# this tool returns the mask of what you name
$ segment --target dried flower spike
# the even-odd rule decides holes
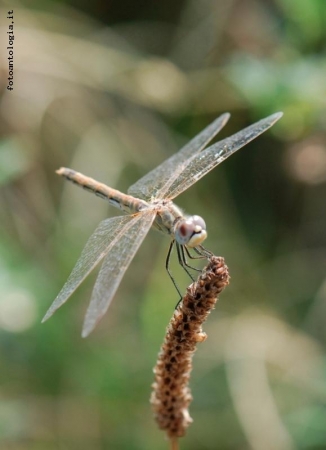
[[[176,309],[167,329],[166,335],[158,357],[157,363],[154,369],[155,381],[152,386],[153,390],[151,397],[151,402],[157,423],[161,429],[165,430],[171,442],[172,448],[177,448],[176,438],[183,436],[187,428],[192,421],[188,411],[188,407],[192,399],[190,389],[188,385],[192,368],[192,356],[196,349],[196,344],[205,340],[207,336],[202,330],[202,324],[214,307],[218,296],[229,282],[229,276],[228,269],[224,262],[224,258],[212,256],[195,283],[189,286],[186,294]]]

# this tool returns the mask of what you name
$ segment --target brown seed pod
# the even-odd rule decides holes
[[[216,304],[219,294],[229,283],[229,273],[222,257],[211,256],[208,264],[195,282],[188,287],[186,294],[176,309],[168,326],[165,338],[159,353],[157,362],[154,369],[155,381],[152,386],[153,390],[151,397],[151,402],[156,421],[161,429],[165,430],[172,444],[172,448],[177,448],[175,443],[177,438],[183,436],[187,428],[192,421],[188,411],[189,405],[192,399],[191,392],[188,384],[192,367],[192,357],[196,349],[197,343],[206,340],[207,336],[202,330],[202,325]]]

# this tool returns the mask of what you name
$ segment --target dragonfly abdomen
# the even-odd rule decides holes
[[[132,213],[137,212],[148,205],[146,202],[128,195],[126,195],[115,189],[109,187],[104,184],[73,170],[68,168],[61,168],[55,172],[86,190],[106,200],[114,206],[128,213]]]

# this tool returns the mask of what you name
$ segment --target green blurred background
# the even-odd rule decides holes
[[[85,243],[100,220],[118,213],[103,201],[65,182],[53,172],[62,165],[72,168],[122,190],[173,153],[221,113],[228,110],[233,117],[220,135],[224,137],[280,109],[285,116],[270,130],[221,165],[176,200],[178,205],[205,218],[209,234],[206,246],[226,259],[232,279],[205,327],[208,337],[195,354],[191,384],[194,400],[189,411],[194,420],[181,444],[181,449],[227,449],[281,450],[326,448],[326,283],[325,279],[326,213],[326,52],[326,0],[198,0],[154,2],[149,0],[11,2],[1,1],[0,180],[1,184],[0,235],[0,449],[129,449],[167,449],[168,443],[152,418],[149,400],[155,360],[177,298],[163,266],[169,241],[152,230],[124,278],[108,314],[88,340],[79,336],[96,273],[87,279],[64,308],[42,326],[40,320],[66,280]],[[14,92],[7,92],[7,11],[14,9]],[[175,263],[173,271],[183,289],[189,283]]]

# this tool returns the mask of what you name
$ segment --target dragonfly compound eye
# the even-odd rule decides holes
[[[181,221],[176,224],[175,233],[175,237],[177,242],[181,245],[186,245],[192,248],[197,246],[201,244],[205,240],[207,236],[206,227],[205,221],[199,216],[195,215]]]

